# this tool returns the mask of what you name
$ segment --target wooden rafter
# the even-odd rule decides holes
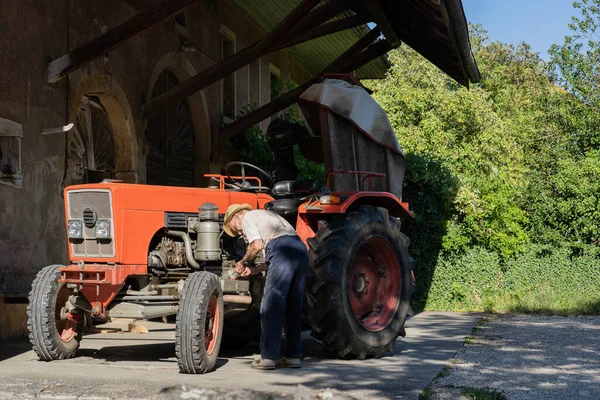
[[[381,6],[378,0],[363,0],[365,7],[375,23],[380,27],[384,35],[389,42],[392,46],[396,47],[400,45],[400,41],[391,25],[388,20],[384,11]]]
[[[311,40],[349,29],[365,24],[371,21],[370,15],[353,15],[339,20],[323,24],[307,32],[303,35],[296,37],[285,43],[276,47],[274,51],[280,50],[300,44]]]
[[[226,139],[232,136],[240,133],[245,129],[262,121],[272,115],[296,103],[300,95],[312,85],[320,80],[319,76],[313,78],[289,92],[282,95],[265,105],[259,108],[239,119],[222,129],[219,135],[219,139]],[[368,41],[363,41],[360,46],[353,46],[345,52],[332,63],[321,72],[348,72],[353,71],[365,65],[386,53],[393,48],[387,40],[381,40],[361,52],[369,43]]]
[[[199,1],[200,0],[173,0],[171,1],[166,1],[156,4],[120,25],[108,31],[87,43],[52,61],[48,64],[47,71],[47,82],[54,83],[95,59],[103,55],[129,39],[160,23]]]
[[[277,43],[278,45],[291,40],[295,37],[302,35],[346,11],[357,5],[360,2],[357,0],[330,0],[326,3],[313,10],[303,18],[291,29],[285,34],[287,35],[281,37]]]
[[[334,61],[324,69],[325,72],[337,72],[341,66],[346,64],[354,57],[358,54],[370,44],[375,41],[380,34],[380,31],[379,27],[376,27],[360,39],[343,53]]]
[[[385,54],[394,48],[387,40],[380,40],[372,45],[368,48],[358,54],[342,66],[336,69],[337,72],[346,72],[348,73],[356,70],[370,62],[376,58]]]
[[[143,117],[146,119],[166,108],[171,104],[181,98],[186,97],[202,89],[234,72],[243,66],[252,62],[268,52],[271,47],[279,40],[319,3],[320,0],[304,0],[296,8],[262,39],[192,77],[182,82],[177,86],[145,103],[142,110]]]

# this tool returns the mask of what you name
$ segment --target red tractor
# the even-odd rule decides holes
[[[409,240],[402,232],[403,222],[413,218],[407,204],[401,201],[405,163],[400,147],[386,116],[360,83],[350,76],[326,77],[306,90],[298,102],[315,136],[299,125],[282,123],[269,131],[269,142],[274,153],[274,170],[270,173],[243,161],[227,164],[223,175],[205,175],[212,181],[207,188],[164,187],[111,181],[66,187],[64,195],[70,265],[49,265],[38,273],[29,296],[28,323],[31,343],[40,360],[49,361],[74,357],[79,346],[85,322],[89,317],[148,319],[176,315],[176,353],[180,371],[186,373],[205,373],[214,369],[222,340],[243,343],[260,337],[259,309],[265,282],[264,274],[241,280],[230,279],[234,264],[245,254],[244,238],[231,238],[222,231],[223,216],[229,204],[244,203],[276,212],[291,222],[309,249],[310,259],[304,311],[306,326],[327,351],[340,357],[379,357],[383,351],[391,351],[398,336],[404,336],[404,324],[412,291],[411,262],[408,253]],[[318,187],[316,180],[298,180],[291,150],[296,143],[310,159],[324,162],[327,175],[325,187]],[[260,173],[260,177],[246,176],[248,168]],[[241,174],[232,175],[233,167],[241,169]]]

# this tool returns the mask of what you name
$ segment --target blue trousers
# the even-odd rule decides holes
[[[268,243],[265,258],[270,264],[267,275],[266,284],[260,308],[261,322],[261,331],[260,349],[262,358],[276,360],[280,358],[280,349],[282,328],[285,328],[286,343],[285,356],[289,358],[302,358],[302,345],[301,334],[303,301],[308,263],[308,253],[305,245],[298,236],[280,236]]]

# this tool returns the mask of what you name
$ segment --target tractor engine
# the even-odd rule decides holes
[[[185,220],[182,227],[185,226],[186,231],[172,229],[167,226],[159,244],[148,255],[148,265],[155,276],[162,277],[169,275],[169,270],[179,271],[183,268],[189,268],[193,270],[212,270],[216,267],[223,270],[221,243],[221,228],[219,222],[218,207],[212,203],[205,203],[200,207],[197,215],[184,215]]]

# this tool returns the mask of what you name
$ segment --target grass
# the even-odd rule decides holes
[[[571,315],[600,315],[600,295],[598,291],[591,292],[587,289],[566,291],[544,285],[538,287],[501,294],[492,295],[455,304],[448,304],[444,306],[440,304],[431,304],[424,308],[425,311],[483,312],[491,314],[502,314],[506,313],[521,314],[534,314],[566,316]]]
[[[507,400],[507,397],[500,391],[496,389],[486,388],[460,387],[452,386],[448,386],[446,387],[437,389],[448,389],[453,390],[455,389],[460,390],[461,394],[468,399],[475,400]],[[428,400],[432,398],[436,392],[429,386],[423,389],[422,389],[419,395],[419,400]]]
[[[462,388],[462,394],[469,399],[478,400],[507,400],[506,396],[502,392],[495,389],[481,388]]]
[[[433,393],[433,392],[429,387],[425,387],[427,388],[422,389],[419,395],[419,400],[428,400],[432,397]]]
[[[538,314],[561,315],[565,316],[570,315],[595,315],[600,314],[600,297],[590,296],[590,293],[570,293],[566,295],[557,291],[546,287],[539,290],[516,293],[495,298],[491,304],[486,307],[486,311],[515,313]]]

